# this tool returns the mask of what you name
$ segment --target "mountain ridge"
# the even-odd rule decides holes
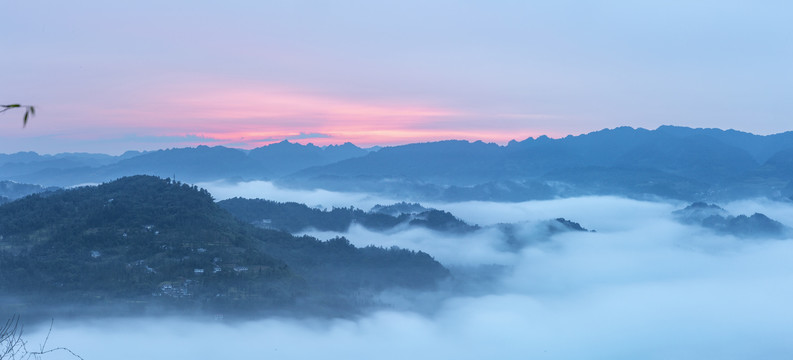
[[[691,200],[713,197],[752,196],[791,196],[784,191],[792,179],[785,165],[793,159],[793,132],[762,136],[730,130],[698,129],[667,126],[652,130],[623,127],[556,139],[541,137],[511,142],[506,146],[485,146],[481,143],[460,141],[402,145],[341,162],[302,170],[284,179],[281,184],[294,186],[300,184],[305,187],[333,186],[337,191],[347,187],[377,188],[372,182],[393,187],[396,182],[403,182],[405,187],[416,187],[416,183],[437,184],[436,191],[444,192],[442,185],[470,188],[491,182],[520,188],[522,183],[537,181],[553,187],[549,196],[567,196],[625,194],[629,196],[655,196]],[[528,197],[521,196],[521,190],[512,193],[519,195],[512,201],[530,200],[532,191],[526,188]],[[420,161],[409,162],[420,148]],[[382,179],[389,179],[385,185]]]
[[[224,180],[236,181],[267,180],[286,187],[354,191],[389,192],[409,199],[518,201],[559,197],[620,194],[632,197],[663,197],[689,201],[725,199],[752,196],[762,196],[784,199],[793,195],[793,132],[759,135],[734,130],[661,126],[652,131],[642,128],[620,127],[555,139],[543,136],[501,145],[479,141],[449,140],[399,145],[368,151],[350,143],[323,147],[296,144],[285,141],[244,152],[233,148],[203,146],[141,153],[130,153],[112,163],[92,166],[86,165],[88,155],[63,155],[69,159],[48,165],[49,157],[23,163],[20,159],[37,159],[33,153],[17,153],[15,162],[0,160],[0,178],[47,186],[66,186],[107,181],[123,176],[139,174],[173,177],[189,182]],[[98,156],[106,163],[109,158]]]

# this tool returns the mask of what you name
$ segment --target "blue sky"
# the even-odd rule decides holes
[[[103,2],[90,0],[77,3],[49,1],[4,2],[0,34],[5,50],[1,56],[0,103],[36,104],[39,114],[22,130],[20,112],[0,114],[0,152],[31,151],[43,152],[82,151],[117,153],[130,149],[150,149],[210,144],[256,147],[278,138],[320,144],[351,142],[365,146],[456,138],[501,142],[546,134],[556,137],[625,125],[652,128],[665,124],[736,129],[763,134],[788,131],[793,109],[793,26],[789,20],[793,3],[778,1],[674,1],[652,2],[616,1],[233,1]]]

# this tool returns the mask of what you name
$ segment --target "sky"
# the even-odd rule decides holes
[[[249,149],[285,139],[321,145],[352,142],[360,146],[389,145],[446,139],[482,140],[499,143],[544,135],[560,137],[620,126],[655,128],[661,125],[730,128],[761,134],[789,131],[793,108],[793,22],[788,21],[793,7],[790,1],[417,1],[274,1],[268,0],[111,2],[90,0],[76,2],[0,0],[4,15],[0,25],[0,104],[17,103],[35,105],[38,113],[23,129],[21,110],[0,113],[0,152],[100,152],[116,154],[126,151],[216,144]]]

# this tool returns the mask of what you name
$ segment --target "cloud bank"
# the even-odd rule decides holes
[[[621,359],[707,359],[784,358],[793,352],[793,312],[788,310],[793,299],[793,267],[789,266],[793,253],[793,240],[750,240],[718,235],[700,227],[678,224],[669,213],[679,205],[605,197],[504,204],[479,202],[429,204],[452,212],[467,221],[485,226],[503,222],[524,221],[528,229],[538,221],[563,216],[598,232],[563,232],[514,252],[502,247],[502,235],[492,227],[468,236],[453,236],[420,229],[398,229],[388,234],[377,234],[354,225],[345,236],[358,245],[400,246],[425,250],[445,263],[460,267],[499,264],[508,269],[490,282],[490,292],[447,294],[432,313],[420,313],[395,307],[352,319],[296,319],[274,318],[237,323],[227,323],[189,319],[104,319],[76,322],[58,322],[49,343],[69,347],[87,359],[262,358],[295,359],[319,358],[370,359],[571,359],[594,358]],[[293,201],[314,196],[314,201],[342,201],[341,195],[348,195],[349,204],[359,206],[374,200],[358,195],[319,192],[279,193],[273,189],[272,196],[294,196]],[[726,205],[738,209],[756,209],[769,214],[789,214],[793,209],[791,204],[748,201]],[[777,218],[789,225],[792,217]],[[33,342],[44,333],[31,333]]]
[[[308,190],[279,188],[269,181],[255,181],[234,183],[221,181],[196,183],[196,185],[209,191],[217,201],[228,199],[233,197],[254,198],[259,198],[281,202],[296,202],[305,204],[311,207],[320,207],[327,208],[352,206],[367,210],[378,204],[391,204],[399,201],[380,196],[363,193],[346,193],[330,191],[322,189]]]

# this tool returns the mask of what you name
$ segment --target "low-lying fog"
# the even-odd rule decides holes
[[[428,252],[445,265],[459,267],[499,264],[509,269],[490,281],[488,293],[449,295],[431,311],[384,310],[356,319],[255,319],[241,323],[204,322],[187,319],[103,319],[79,322],[56,321],[48,345],[66,346],[87,359],[225,359],[229,358],[320,359],[759,359],[789,358],[793,351],[793,265],[793,240],[738,239],[674,221],[670,213],[687,204],[639,201],[612,197],[590,197],[519,203],[472,202],[424,205],[442,209],[485,229],[468,235],[453,235],[418,229],[394,230],[383,235],[354,225],[346,235],[355,245],[398,246]],[[263,182],[239,185],[200,184],[221,200],[236,195],[327,206],[355,206],[367,210],[374,204],[395,202],[363,194],[284,191]],[[503,246],[502,234],[489,224],[524,222],[526,237],[535,236],[530,225],[561,216],[598,232],[563,232],[514,252]],[[762,212],[788,226],[793,226],[793,204],[749,200],[720,205],[736,215]],[[32,345],[42,341],[45,333],[38,330],[27,334]],[[307,231],[311,235],[326,238],[339,234]],[[47,359],[71,359],[66,353],[48,355]]]

